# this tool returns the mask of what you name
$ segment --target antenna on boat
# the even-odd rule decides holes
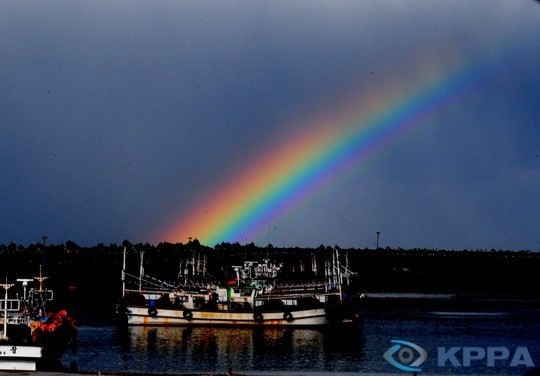
[[[2,339],[7,339],[7,323],[8,319],[7,310],[7,305],[8,301],[7,299],[8,293],[8,289],[14,286],[14,284],[7,284],[8,278],[6,273],[6,283],[4,284],[0,284],[0,286],[4,288],[5,289],[4,304],[4,313],[3,330]]]
[[[39,282],[39,292],[43,292],[43,284],[44,280],[48,279],[50,277],[43,277],[42,274],[42,267],[40,264],[39,269],[39,277],[32,277],[35,279]]]

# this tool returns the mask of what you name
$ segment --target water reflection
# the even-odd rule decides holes
[[[422,365],[423,371],[429,374],[463,374],[522,375],[527,370],[523,367],[510,367],[509,362],[499,361],[496,367],[487,367],[485,361],[479,360],[470,367],[454,367],[448,364],[443,368],[438,366],[437,355],[438,347],[467,346],[486,348],[490,346],[505,346],[512,349],[518,346],[526,346],[536,365],[540,355],[540,314],[510,318],[480,317],[450,317],[444,319],[406,314],[390,316],[366,312],[362,326],[357,328],[322,330],[300,329],[229,328],[147,327],[80,327],[80,344],[77,359],[80,371],[89,373],[108,372],[135,372],[151,374],[208,373],[224,373],[230,368],[237,373],[264,372],[329,372],[395,373],[396,369],[383,358],[383,353],[389,348],[391,339],[402,339],[419,345],[430,354],[426,362]]]
[[[227,328],[205,327],[152,327],[137,326],[118,329],[115,340],[120,349],[122,362],[129,361],[135,370],[147,372],[174,372],[183,371],[222,372],[229,369],[246,371],[251,370],[265,370],[270,371],[289,370],[318,371],[322,370],[355,372],[359,370],[363,351],[363,337],[361,328],[303,329],[279,328]]]

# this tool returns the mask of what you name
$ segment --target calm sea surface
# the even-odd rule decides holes
[[[478,312],[454,312],[435,311],[431,312],[366,312],[361,326],[347,329],[316,330],[312,329],[245,329],[189,327],[140,327],[118,328],[114,326],[80,326],[79,352],[75,357],[66,353],[64,363],[76,360],[80,372],[204,373],[217,372],[259,373],[263,372],[330,373],[407,373],[389,364],[382,355],[393,345],[390,341],[396,339],[410,342],[424,349],[429,356],[421,366],[423,374],[475,374],[522,375],[529,369],[525,366],[510,367],[510,363],[516,351],[521,351],[517,358],[518,362],[527,363],[527,353],[536,366],[540,366],[540,312],[523,312],[505,311],[484,313]],[[447,360],[444,366],[438,365],[438,347],[466,347],[473,348],[470,368],[463,366],[463,349],[456,350],[455,357],[461,366],[453,365]],[[399,364],[409,364],[418,358],[419,354],[410,347],[398,357],[399,351],[392,356]],[[493,366],[488,366],[486,358],[474,359],[482,349],[487,353],[490,348],[499,347],[495,351],[496,357],[505,358],[505,352],[501,347],[508,349],[507,359],[495,359]]]

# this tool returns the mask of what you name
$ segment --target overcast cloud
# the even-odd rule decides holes
[[[438,2],[416,1],[220,1],[47,1],[0,1],[0,191],[0,244],[38,242],[44,234],[53,244],[72,240],[82,245],[128,241],[135,242],[188,241],[184,239],[161,239],[162,230],[178,220],[193,203],[200,202],[253,161],[298,131],[310,132],[308,118],[315,111],[340,111],[332,105],[347,100],[350,93],[374,93],[394,78],[402,82],[420,81],[434,70],[456,61],[474,66],[475,91],[442,113],[430,129],[397,142],[370,167],[348,170],[333,185],[268,227],[268,233],[245,241],[263,245],[315,247],[321,244],[348,247],[373,247],[376,231],[381,231],[381,246],[469,249],[540,249],[540,3],[533,1],[464,1]]]

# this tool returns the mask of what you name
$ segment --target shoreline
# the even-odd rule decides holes
[[[21,376],[325,376],[329,375],[352,376],[368,376],[372,375],[383,376],[403,376],[405,373],[374,373],[352,372],[291,372],[260,372],[238,373],[152,373],[112,373],[108,372],[76,373],[28,371],[7,371],[8,375]],[[532,369],[522,374],[528,376],[535,376],[540,375],[540,369]],[[421,375],[430,376],[455,376],[455,374],[428,373],[420,372]],[[418,374],[416,373],[406,373],[412,376]]]

